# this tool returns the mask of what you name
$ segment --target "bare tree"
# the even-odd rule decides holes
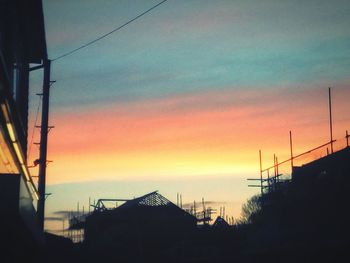
[[[260,195],[255,195],[248,199],[246,203],[242,205],[241,217],[239,221],[240,223],[244,224],[248,224],[253,223],[260,212],[261,210],[261,199]]]

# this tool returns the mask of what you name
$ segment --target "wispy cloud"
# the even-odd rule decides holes
[[[233,89],[193,93],[168,98],[113,105],[92,110],[88,112],[79,112],[54,116],[53,120],[57,127],[52,135],[52,151],[57,153],[70,149],[71,153],[82,151],[86,153],[92,151],[97,152],[108,149],[116,151],[132,149],[142,149],[149,148],[152,144],[152,149],[165,146],[177,148],[176,143],[193,143],[198,142],[198,146],[220,138],[221,142],[233,141],[238,137],[242,138],[254,135],[258,138],[264,135],[263,131],[269,128],[269,133],[281,133],[280,128],[289,125],[285,129],[310,125],[317,126],[322,119],[326,118],[327,106],[327,91],[325,87],[317,87],[315,88],[301,88],[291,89],[287,88],[278,90],[272,89],[262,91],[258,89],[237,90]],[[341,92],[343,97],[350,95],[344,88]],[[83,131],[78,135],[75,131]],[[346,112],[341,115],[345,116]]]
[[[81,211],[79,214],[77,211],[59,210],[61,211],[56,211],[52,212],[53,215],[57,215],[57,217],[52,217],[54,221],[55,218],[59,220],[68,219],[75,216],[81,215]]]
[[[45,217],[45,221],[61,221],[67,218],[62,217]]]

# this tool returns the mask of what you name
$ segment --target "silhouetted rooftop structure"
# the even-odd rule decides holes
[[[230,228],[230,226],[225,220],[225,219],[219,216],[218,216],[213,224],[213,228],[216,229],[225,229],[225,230]]]
[[[155,191],[134,199],[126,201],[125,203],[113,209],[99,210],[94,211],[91,215],[86,218],[85,235],[86,239],[89,240],[91,236],[99,235],[102,230],[106,230],[110,227],[117,228],[118,226],[129,227],[133,228],[136,225],[142,224],[142,228],[146,229],[149,228],[155,228],[159,229],[168,228],[169,230],[179,228],[186,228],[195,227],[196,223],[196,218],[179,207]]]
[[[197,218],[174,204],[159,193],[155,191],[134,199],[125,201],[122,205],[111,209],[97,209],[87,217],[84,226],[85,236],[84,243],[93,250],[106,250],[106,248],[114,249],[118,248],[119,258],[127,255],[137,254],[142,257],[146,253],[152,253],[153,249],[159,249],[164,248],[181,240],[188,234],[196,229]],[[115,199],[118,200],[126,200],[124,199]]]
[[[346,147],[346,148],[318,159],[314,161],[310,162],[299,167],[293,167],[292,180],[294,182],[299,182],[307,180],[316,179],[321,176],[326,176],[331,174],[333,176],[344,176],[345,174],[349,174],[350,170],[350,147]]]

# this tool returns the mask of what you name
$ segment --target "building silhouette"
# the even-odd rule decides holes
[[[42,64],[47,55],[43,15],[41,0],[23,1],[2,0],[0,4],[0,123],[0,197],[3,205],[0,210],[0,241],[1,245],[0,262],[18,262],[22,259],[37,259],[39,249],[44,243],[44,233],[39,229],[36,207],[38,199],[38,192],[28,169],[27,158],[28,110],[29,75],[35,65]]]

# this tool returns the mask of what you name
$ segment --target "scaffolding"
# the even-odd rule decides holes
[[[260,149],[259,151],[260,172],[259,170],[260,178],[248,178],[247,181],[252,181],[256,184],[249,184],[248,187],[255,187],[260,188],[261,195],[275,191],[280,190],[283,185],[288,183],[292,180],[293,170],[303,166],[304,165],[327,156],[342,150],[349,147],[349,134],[346,129],[345,135],[346,136],[338,140],[333,140],[323,144],[297,155],[293,155],[292,135],[291,131],[289,134],[290,140],[290,149],[291,157],[283,161],[279,162],[276,154],[274,154],[273,159],[273,165],[263,169],[262,158],[262,153]]]
[[[292,132],[289,130],[290,155],[289,159],[279,162],[276,153],[273,157],[273,165],[267,168],[263,169],[262,158],[262,153],[259,149],[260,174],[260,178],[248,178],[249,181],[254,181],[259,184],[250,184],[249,187],[260,187],[261,197],[265,193],[269,193],[280,189],[281,185],[288,183],[292,178],[293,170],[306,164],[339,151],[345,148],[349,147],[349,134],[346,129],[345,138],[338,140],[333,140],[332,102],[331,97],[331,89],[329,86],[328,91],[329,120],[329,141],[312,149],[297,155],[293,155],[293,147]]]

